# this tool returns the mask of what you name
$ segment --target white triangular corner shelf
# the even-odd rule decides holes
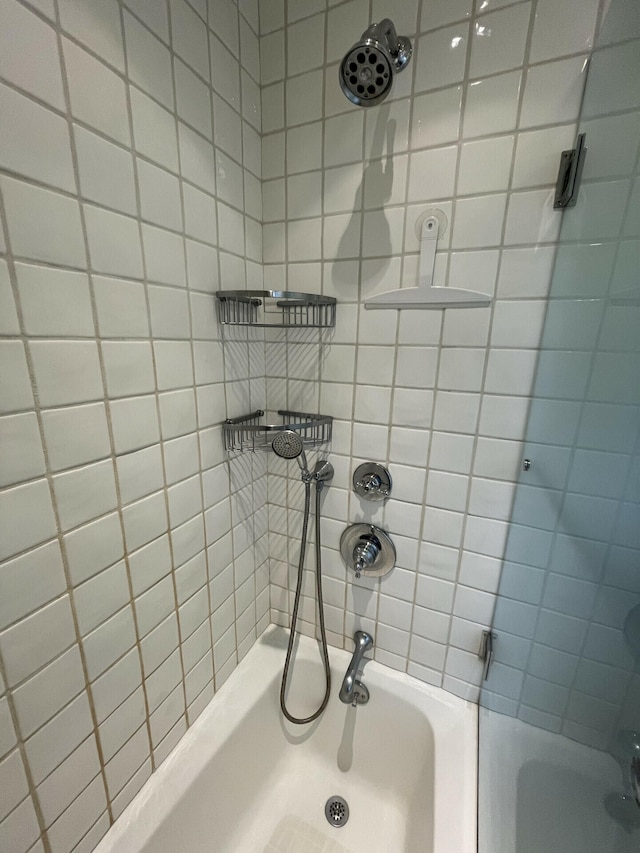
[[[366,300],[364,304],[366,309],[426,309],[465,308],[484,307],[491,304],[493,297],[481,292],[453,287],[433,286],[433,280],[435,259],[440,222],[438,215],[426,216],[422,224],[420,241],[421,245],[419,272],[419,283],[417,287],[401,288],[375,295]]]

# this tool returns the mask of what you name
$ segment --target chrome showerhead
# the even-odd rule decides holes
[[[390,92],[394,73],[404,69],[412,56],[412,44],[407,36],[398,36],[391,20],[385,19],[378,23],[373,23],[363,33],[360,40],[347,53],[341,63],[339,70],[340,85],[346,97],[356,105],[366,107],[374,106],[384,100]]]
[[[296,458],[302,473],[302,477],[305,481],[309,480],[311,476],[308,469],[307,460],[303,448],[303,443],[299,434],[292,430],[283,430],[282,432],[278,432],[272,442],[272,448],[275,453],[282,458],[287,459],[291,459]]]

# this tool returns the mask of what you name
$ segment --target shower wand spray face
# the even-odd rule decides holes
[[[303,449],[303,443],[299,434],[292,430],[284,430],[277,434],[272,442],[272,448],[275,453],[282,458],[289,459],[296,458],[302,473],[302,478],[304,482],[308,482],[312,478],[308,468],[306,456]]]
[[[300,436],[292,430],[284,430],[276,435],[272,443],[272,448],[276,454],[282,458],[288,459],[292,459],[300,456],[303,451],[303,445]]]

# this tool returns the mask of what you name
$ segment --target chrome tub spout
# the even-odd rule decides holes
[[[356,631],[354,635],[355,650],[345,675],[340,689],[339,696],[340,700],[346,704],[364,704],[368,701],[369,695],[367,688],[357,678],[357,674],[361,666],[365,652],[373,647],[373,638],[367,633],[363,631]]]

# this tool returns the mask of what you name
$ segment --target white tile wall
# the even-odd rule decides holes
[[[324,496],[323,546],[331,643],[342,647],[360,624],[374,632],[380,661],[475,699],[480,673],[474,655],[481,629],[490,622],[527,411],[530,382],[515,382],[513,364],[529,372],[540,337],[557,233],[557,215],[547,208],[558,152],[572,140],[597,5],[576,17],[570,2],[494,4],[486,15],[469,0],[410,0],[395,14],[398,28],[413,38],[416,54],[383,106],[365,113],[349,105],[336,86],[337,62],[370,21],[387,12],[377,0],[234,2],[203,3],[96,0],[83,4],[0,0],[0,94],[14,120],[0,145],[0,319],[2,375],[0,657],[9,688],[0,698],[0,750],[19,779],[2,828],[11,850],[28,851],[44,837],[52,850],[91,849],[194,719],[269,620],[288,624],[287,564],[296,565],[301,493],[293,471],[278,459],[242,458],[225,467],[219,421],[256,408],[301,408],[334,414],[334,483]],[[231,334],[222,348],[211,293],[221,287],[258,287],[267,286],[325,292],[339,298],[338,325],[332,333],[282,336],[265,348],[259,335]],[[414,283],[417,271],[416,217],[435,203],[450,219],[436,264],[436,282],[483,290],[498,297],[491,309],[456,313],[365,312],[359,300],[372,292]],[[398,550],[397,570],[380,583],[357,586],[346,575],[336,549],[344,524],[367,517],[392,530]],[[391,464],[396,485],[393,500],[373,512],[350,495],[350,471],[367,456]],[[545,610],[548,627],[570,648],[586,631],[584,620]],[[576,415],[560,398],[549,402],[548,413],[567,432]],[[516,697],[521,682],[506,662],[501,669],[505,696]],[[314,633],[313,590],[306,585],[302,629]],[[538,568],[530,567],[525,585],[532,603],[539,601]],[[588,297],[588,278],[575,274],[573,287]],[[25,769],[14,745],[24,740]]]
[[[263,171],[265,192],[265,278],[295,290],[303,268],[314,269],[321,254],[324,275],[307,279],[314,289],[338,297],[338,326],[320,337],[320,357],[304,364],[296,359],[293,335],[288,342],[289,363],[296,361],[296,382],[283,380],[281,354],[267,361],[267,399],[272,409],[301,398],[336,417],[331,457],[338,472],[324,499],[323,539],[333,642],[350,648],[353,627],[370,627],[376,638],[376,656],[383,662],[470,698],[477,698],[481,670],[475,658],[482,628],[491,622],[517,475],[560,218],[548,205],[559,153],[572,139],[595,24],[595,4],[566,41],[543,38],[549,27],[566,25],[568,8],[542,2],[491,5],[490,14],[469,2],[408,4],[402,23],[414,42],[415,56],[406,71],[396,77],[390,98],[375,110],[355,109],[338,91],[336,62],[382,9],[379,4],[353,0],[327,8],[323,118],[315,53],[304,68],[292,53],[282,63],[277,46],[285,43],[284,18],[265,13],[263,44],[269,73],[263,93],[263,114],[273,116],[263,127]],[[365,312],[361,300],[372,293],[414,283],[417,275],[415,221],[431,205],[444,209],[450,225],[439,243],[436,283],[483,290],[497,297],[491,309],[459,312]],[[386,581],[363,585],[346,575],[336,548],[345,523],[367,518],[391,530],[398,549],[398,568]],[[386,507],[366,505],[350,493],[350,472],[366,457],[391,465],[395,490]],[[281,515],[271,512],[271,619],[287,625],[290,602],[281,587],[286,581],[278,551],[287,528]],[[298,510],[299,489],[286,488],[282,468],[270,463],[270,503]],[[322,2],[301,14],[303,26],[321,33]],[[291,576],[298,558],[294,541],[288,547]],[[325,167],[322,189],[318,189],[319,166]],[[319,399],[314,378],[321,372]],[[312,634],[315,616],[303,629]],[[279,108],[285,88],[286,112]]]
[[[253,535],[230,537],[243,521],[228,501],[230,486],[217,425],[226,416],[224,357],[211,294],[219,286],[218,223],[230,258],[222,267],[225,286],[242,286],[260,270],[260,239],[251,238],[252,268],[245,273],[245,226],[252,235],[262,220],[259,110],[255,106],[259,54],[256,5],[213,4],[208,21],[204,4],[119,2],[32,4],[3,0],[0,4],[0,99],[8,124],[0,146],[1,219],[0,274],[2,381],[0,431],[0,672],[1,847],[17,851],[92,849],[236,665],[269,620],[264,578],[255,586],[267,553],[253,554]],[[215,61],[219,35],[234,52],[233,63],[221,72]],[[243,506],[266,498],[249,484],[233,487]],[[234,575],[231,566],[245,551],[250,572]],[[235,384],[249,400],[246,371]],[[249,363],[247,336],[235,344]],[[231,583],[208,586],[222,571]],[[225,624],[212,616],[225,608]],[[213,503],[227,507],[211,515]]]

